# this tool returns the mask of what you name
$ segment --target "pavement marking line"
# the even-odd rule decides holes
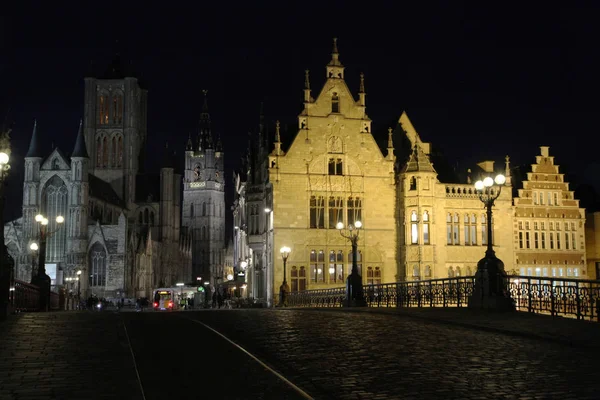
[[[140,389],[142,397],[143,400],[146,400],[145,394],[144,390],[139,371],[134,353],[132,347],[129,335],[127,329],[125,321],[124,321],[121,316],[121,318],[120,318],[123,324],[130,351],[133,361],[136,374]]]
[[[240,350],[267,370],[273,374],[278,378],[288,385],[304,398],[310,400],[314,400],[314,398],[300,388],[282,375],[245,349],[218,331],[206,324],[200,321],[187,317],[181,317],[189,320],[196,323],[200,324],[213,332]]]

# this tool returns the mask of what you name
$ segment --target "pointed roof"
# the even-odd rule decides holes
[[[408,161],[404,167],[401,172],[403,173],[410,172],[436,172],[433,166],[428,157],[424,152],[419,144],[416,144],[411,155],[410,156]]]
[[[203,90],[204,99],[200,116],[199,143],[199,148],[212,148],[213,143],[211,129],[211,121],[209,112],[208,107],[208,103],[207,96],[208,90]]]
[[[85,158],[89,158],[86,147],[85,140],[82,130],[82,120],[80,120],[80,122],[78,132],[74,149],[71,158],[78,157]]]
[[[404,110],[401,116],[398,121],[401,126],[405,132],[410,141],[412,146],[416,144],[421,144],[422,142],[420,137],[409,118]]]
[[[344,78],[344,67],[339,59],[339,54],[337,46],[337,38],[333,38],[333,44],[332,57],[329,63],[326,68],[327,72],[327,78],[342,79]]]
[[[37,132],[37,120],[34,120],[34,125],[31,139],[28,151],[25,157],[28,158],[40,158],[42,157],[42,153],[40,143]]]

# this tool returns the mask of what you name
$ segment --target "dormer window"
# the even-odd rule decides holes
[[[59,168],[59,162],[57,158],[56,158],[54,159],[53,159],[52,163],[52,167],[50,167],[54,170],[58,170]]]
[[[340,101],[337,93],[334,92],[332,98],[332,113],[339,113],[340,111]]]

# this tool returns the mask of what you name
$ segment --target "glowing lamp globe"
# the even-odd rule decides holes
[[[35,218],[36,222],[40,222],[44,219],[43,215],[39,214],[35,216]]]
[[[342,222],[338,222],[336,225],[336,227],[339,231],[340,230],[344,228],[344,224]]]
[[[355,221],[354,226],[356,229],[360,229],[362,227],[362,223],[359,219],[358,221]]]
[[[45,226],[46,225],[48,225],[48,221],[49,222],[47,218],[43,218],[41,221],[41,224]]]
[[[64,221],[64,217],[62,216],[57,216],[56,218],[56,222],[60,224],[62,224]]]
[[[36,251],[40,248],[39,247],[37,243],[31,243],[30,245],[30,249],[34,251]]]
[[[9,160],[9,158],[8,154],[4,152],[0,152],[0,165],[4,165],[8,164]]]
[[[504,184],[506,181],[506,179],[504,175],[500,174],[496,176],[494,180],[497,185],[504,185]]]
[[[486,187],[490,187],[493,186],[494,182],[494,180],[490,177],[486,177],[483,181],[483,185]]]
[[[484,185],[483,181],[480,180],[476,182],[475,185],[476,190],[480,190],[479,191],[483,190],[484,186]]]

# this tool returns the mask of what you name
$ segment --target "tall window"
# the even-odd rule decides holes
[[[465,213],[464,218],[464,223],[463,227],[464,231],[464,241],[465,245],[469,245],[471,244],[470,233],[470,222],[469,215]]]
[[[471,245],[475,245],[477,244],[476,225],[476,216],[475,214],[471,214],[470,219],[470,235]]]
[[[343,222],[343,197],[333,197],[333,196],[329,198],[329,229],[335,229],[338,222]]]
[[[457,245],[460,244],[459,231],[459,214],[455,212],[453,219],[453,244]]]
[[[299,287],[298,276],[299,272],[297,267],[296,266],[292,266],[290,273],[291,287],[291,292],[297,292]]]
[[[123,165],[123,140],[122,136],[119,135],[117,143],[117,158],[116,156],[117,161],[117,165],[118,167],[122,167]]]
[[[552,232],[550,232],[550,249],[554,249],[554,233]]]
[[[577,249],[576,244],[576,238],[575,234],[573,234],[571,235],[572,245],[572,249],[575,250]]]
[[[194,217],[194,205],[192,202],[190,205],[190,217]]]
[[[98,166],[102,166],[102,153],[103,155],[102,146],[102,137],[100,136],[98,136],[96,140],[96,165]]]
[[[430,244],[429,227],[429,215],[427,211],[424,211],[423,216],[423,243],[426,244]]]
[[[544,249],[546,248],[546,234],[545,232],[541,232],[541,248]]]
[[[108,163],[109,157],[109,153],[108,138],[105,136],[102,141],[102,166],[106,167],[110,164]]]
[[[558,195],[557,193],[553,193],[554,203],[554,205],[558,205],[556,206],[560,205],[558,203]]]
[[[113,123],[118,124],[122,123],[122,95],[118,94],[117,94],[113,96]]]
[[[324,283],[324,251],[322,250],[317,251],[312,249],[310,256],[311,266],[310,264],[311,272],[311,282],[316,283]]]
[[[42,212],[48,219],[47,231],[55,233],[47,239],[46,252],[46,262],[55,262],[66,261],[64,259],[66,248],[66,243],[67,229],[56,222],[56,217],[59,216],[67,217],[68,200],[67,202],[68,191],[66,185],[59,177],[55,175],[45,185],[42,196]]]
[[[518,234],[519,238],[519,248],[522,249],[523,247],[523,233],[521,230]]]
[[[347,221],[348,225],[353,224],[357,221],[362,221],[362,202],[361,198],[357,197],[349,197],[347,201]]]
[[[538,196],[537,192],[533,192],[533,201],[534,205],[537,205],[538,203]]]
[[[528,249],[530,249],[530,233],[528,230],[526,233],[525,231],[526,247]]]
[[[310,201],[310,228],[322,229],[325,227],[324,225],[325,203],[324,196],[311,196]]]
[[[336,251],[331,249],[329,256],[329,283],[344,282],[344,266],[343,260],[344,262],[343,252],[340,250]]]
[[[89,253],[89,265],[90,269],[89,284],[90,287],[102,287],[106,286],[106,261],[107,256],[104,247],[99,243],[95,243],[92,247]]]
[[[360,275],[362,276],[362,252],[359,250],[357,250],[357,269]],[[352,251],[351,250],[348,254],[348,274],[350,274],[352,269],[352,265],[353,259]]]
[[[333,93],[332,98],[332,113],[339,113],[340,111],[340,101],[337,93]]]
[[[411,244],[418,244],[418,220],[417,213],[416,211],[412,211],[411,216]]]
[[[412,190],[417,190],[417,180],[414,176],[410,178],[410,181],[409,190],[414,191]]]
[[[111,140],[111,166],[113,166],[113,167],[117,165],[117,139],[114,135]]]
[[[538,249],[539,247],[539,232],[534,232],[534,245],[535,249]]]
[[[487,231],[487,219],[485,214],[483,214],[481,218],[482,224],[481,223],[482,239],[482,245],[486,245],[488,244]]]
[[[449,212],[447,215],[447,244],[449,245],[453,244],[452,237],[452,216]]]
[[[99,122],[102,126],[109,123],[109,111],[108,96],[104,94],[99,96]]]
[[[202,204],[202,216],[206,216],[206,204],[204,201]]]
[[[343,162],[341,158],[330,158],[328,164],[328,171],[329,175],[343,175]]]

